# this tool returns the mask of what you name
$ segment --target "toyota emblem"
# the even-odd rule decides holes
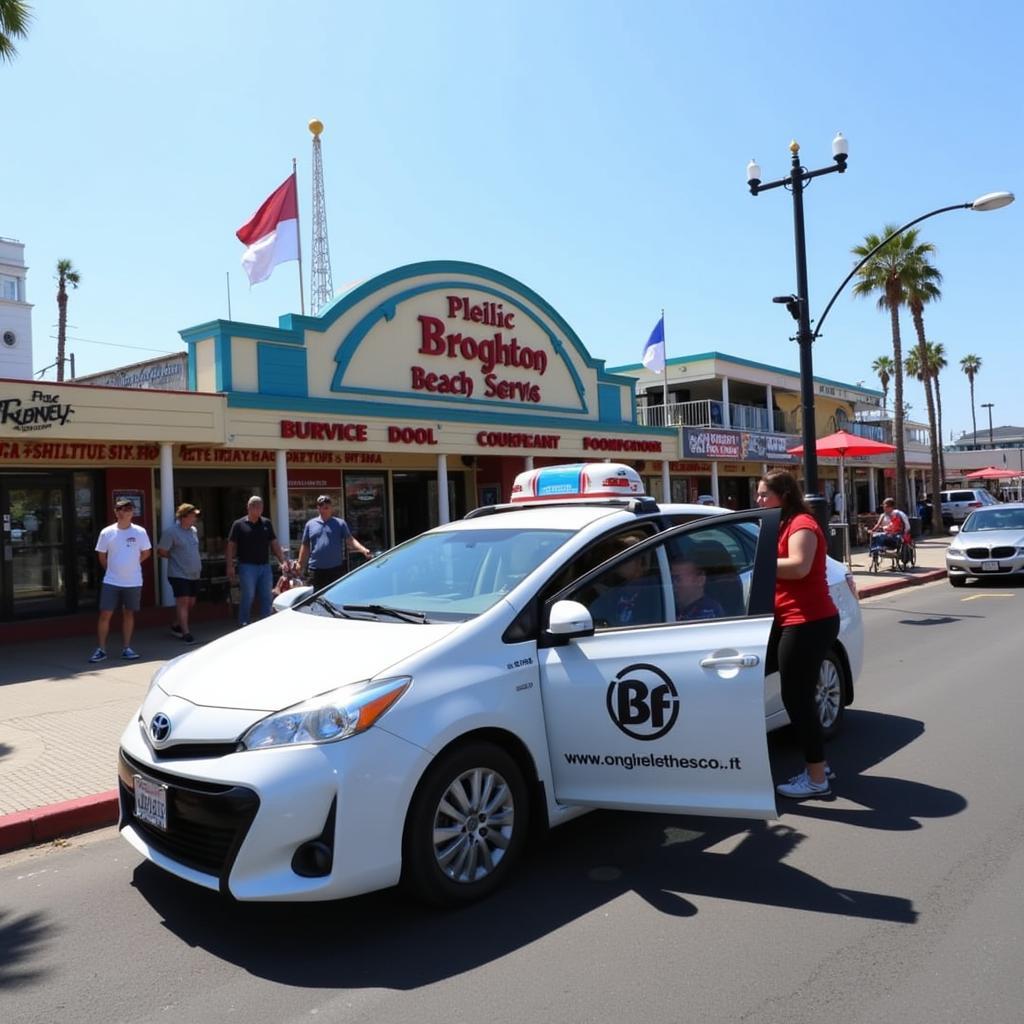
[[[171,722],[168,716],[161,712],[154,715],[150,724],[150,734],[154,741],[158,743],[165,741],[171,733]]]

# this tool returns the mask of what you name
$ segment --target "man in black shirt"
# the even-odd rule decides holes
[[[227,575],[230,583],[235,581],[235,556],[238,560],[237,574],[240,586],[239,626],[249,624],[254,598],[258,601],[256,619],[263,618],[271,612],[272,574],[268,559],[271,550],[283,566],[287,560],[270,520],[263,516],[263,499],[255,495],[247,501],[247,515],[235,521],[230,530],[226,550]]]

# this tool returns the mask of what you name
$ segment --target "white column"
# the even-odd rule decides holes
[[[440,453],[437,457],[438,505],[438,524],[442,525],[450,522],[450,515],[448,485],[448,476],[446,455]]]
[[[716,505],[720,504],[719,499],[719,488],[718,465],[718,460],[711,462],[711,479],[712,495]]]
[[[917,475],[915,470],[911,469],[909,472],[909,489],[910,505],[911,509],[916,509],[917,499]],[[910,510],[904,510],[908,515],[911,514]]]
[[[868,495],[869,511],[874,514],[878,507],[877,493],[876,488],[876,480],[877,470],[873,467],[869,467],[868,474]]]
[[[662,460],[661,465],[663,500],[666,504],[671,501],[671,491],[670,468],[668,460]]]
[[[723,377],[721,383],[723,411],[723,427],[731,427],[731,418],[729,404],[729,378]]]
[[[534,469],[534,458],[532,455],[524,456],[524,468],[528,471]]]
[[[769,383],[766,387],[766,399],[768,422],[768,432],[775,432],[773,410],[773,387]]]
[[[278,539],[287,557],[291,558],[293,554],[291,550],[289,514],[287,466],[287,450],[280,449],[275,452],[275,470],[276,484],[274,521]]]
[[[161,534],[175,523],[174,485],[173,476],[172,443],[161,443],[160,450],[159,470],[160,476],[160,530]],[[170,607],[176,604],[167,577],[167,563],[162,559],[155,557],[154,561],[159,564],[156,579],[161,605]],[[155,548],[159,538],[150,538]]]

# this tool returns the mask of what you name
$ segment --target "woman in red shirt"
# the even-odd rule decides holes
[[[806,503],[795,478],[786,471],[768,473],[758,482],[757,507],[782,509],[779,531],[775,615],[768,651],[767,673],[779,668],[783,703],[797,734],[806,763],[805,771],[777,787],[778,794],[796,799],[827,796],[830,792],[829,775],[824,755],[823,739],[816,701],[816,690],[822,662],[839,635],[839,613],[829,594],[825,569],[826,549],[825,536]]]

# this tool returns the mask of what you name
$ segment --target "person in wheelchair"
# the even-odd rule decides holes
[[[909,519],[905,513],[897,508],[893,498],[885,498],[883,502],[883,511],[874,525],[871,529],[870,553],[879,552],[886,550],[899,550],[904,538],[909,538],[911,530]]]

